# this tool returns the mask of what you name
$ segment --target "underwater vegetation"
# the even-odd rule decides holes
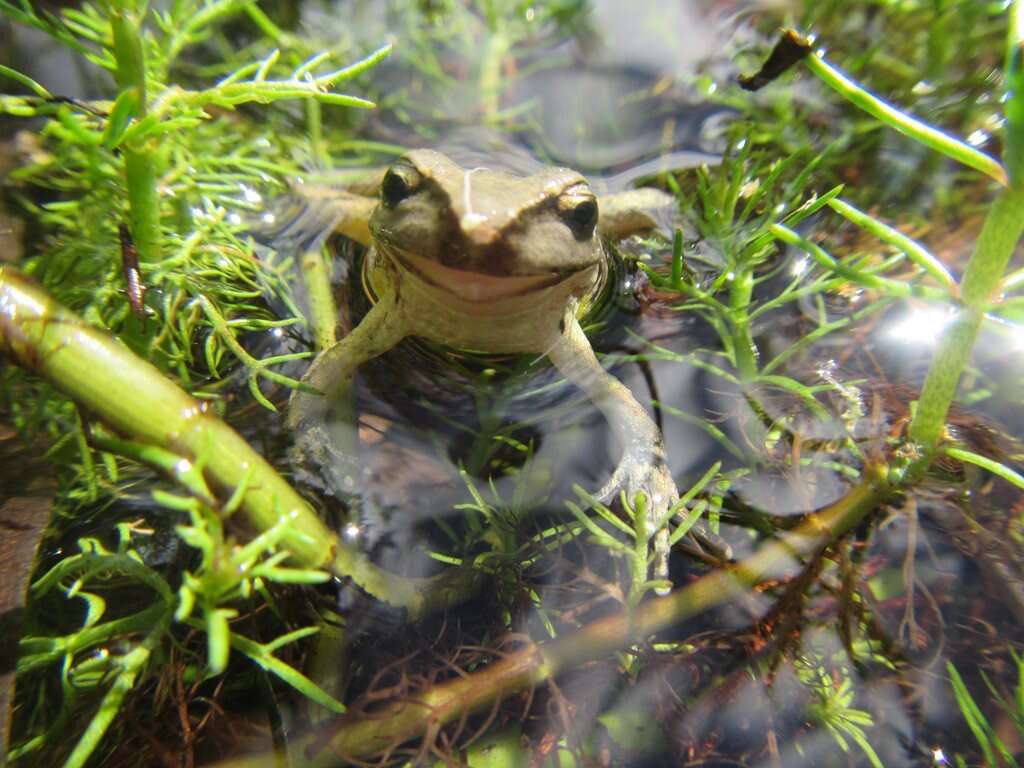
[[[1013,262],[1024,227],[1024,2],[815,2],[785,11],[698,3],[651,9],[649,51],[700,49],[699,63],[653,70],[597,56],[611,3],[386,2],[321,5],[237,0],[108,1],[68,4],[0,0],[12,54],[0,58],[3,191],[0,200],[0,432],[5,672],[2,711],[7,761],[13,765],[1017,765],[1024,757],[1024,478],[1020,470],[1023,268]],[[411,147],[439,146],[465,134],[480,162],[571,164],[591,176],[598,197],[641,182],[673,196],[667,221],[609,248],[606,284],[578,316],[603,366],[626,383],[657,422],[679,498],[665,515],[642,493],[597,498],[618,450],[593,405],[543,360],[408,341],[366,363],[344,411],[346,458],[359,456],[352,488],[324,487],[297,467],[284,416],[309,364],[374,310],[374,281],[365,253],[319,218],[316,189],[378,193],[381,168]],[[81,74],[56,86],[37,74],[29,49],[60,50]],[[570,112],[569,92],[610,117],[566,127],[550,123],[551,112]],[[685,40],[684,7],[714,45]],[[687,533],[703,526],[724,546],[696,547]],[[625,83],[621,102],[582,83]],[[672,550],[666,575],[654,567],[665,539]],[[703,120],[697,139],[683,131],[693,113]]]

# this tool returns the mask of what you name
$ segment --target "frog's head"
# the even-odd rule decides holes
[[[400,267],[466,300],[479,301],[532,293],[595,269],[605,258],[597,231],[598,207],[595,195],[581,174],[565,168],[547,168],[527,178],[484,168],[464,169],[440,152],[416,149],[400,159],[387,171],[381,186],[381,199],[369,222],[377,248]]]

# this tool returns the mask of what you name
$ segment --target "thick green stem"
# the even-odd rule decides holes
[[[309,505],[241,436],[147,362],[140,359],[116,339],[88,325],[10,267],[0,267],[0,350],[20,365],[41,374],[118,433],[130,439],[174,452],[186,466],[175,471],[199,467],[215,492],[229,493],[244,484],[245,492],[239,509],[253,528],[264,532],[285,516],[290,526],[281,543],[302,567],[329,569],[339,577],[350,578],[374,597],[407,610],[411,618],[465,599],[477,587],[473,569],[466,568],[432,579],[405,579],[374,566],[362,552],[347,546],[321,522]]]
[[[145,58],[142,40],[139,31],[139,21],[135,15],[125,10],[111,12],[110,18],[115,56],[117,65],[116,78],[118,86],[123,90],[137,89],[138,98],[137,116],[142,117],[146,115],[146,101]]]
[[[990,210],[961,283],[962,310],[944,334],[926,378],[909,433],[910,438],[921,446],[926,458],[933,454],[943,434],[946,415],[954,397],[959,379],[968,362],[985,313],[1000,288],[1002,276],[1024,229],[1024,185],[1004,189]]]
[[[1024,182],[1003,191],[990,209],[977,243],[961,282],[961,298],[967,307],[980,311],[986,311],[990,302],[997,297],[1003,275],[1024,229]]]
[[[171,450],[191,463],[202,462],[208,479],[221,490],[231,490],[241,484],[249,470],[253,474],[242,507],[251,523],[262,532],[286,515],[292,522],[286,545],[304,567],[323,567],[332,560],[336,537],[324,526],[301,497],[239,435],[150,364],[136,357],[127,347],[56,304],[42,289],[28,282],[9,267],[0,268],[0,347],[22,366],[42,374],[120,434]]]
[[[963,309],[947,328],[941,338],[939,346],[928,372],[909,432],[910,439],[922,446],[924,455],[930,459],[944,432],[946,414],[955,394],[961,373],[970,359],[973,346],[980,328],[982,315],[972,309]]]
[[[1003,136],[1003,158],[1013,186],[1024,186],[1024,0],[1013,0],[1008,10],[1009,25],[1004,76],[1006,95],[1004,103],[1004,113],[1006,120]]]
[[[160,235],[160,203],[157,185],[158,172],[156,160],[150,148],[144,147],[140,148],[125,146],[123,150],[129,206],[129,225],[141,262],[156,262],[161,258]]]
[[[152,142],[127,142],[120,148],[124,161],[129,207],[129,227],[141,260],[146,263],[160,260],[160,203],[158,191],[158,165],[155,147]],[[145,57],[138,19],[135,14],[120,11],[111,13],[111,25],[117,64],[116,77],[118,85],[123,91],[133,90],[137,93],[135,119],[141,119],[147,115],[147,103]]]

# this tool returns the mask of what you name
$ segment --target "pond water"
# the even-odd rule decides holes
[[[273,588],[287,607],[251,608],[264,642],[282,633],[268,613],[295,627],[322,621],[329,627],[290,660],[350,709],[339,721],[288,689],[245,674],[225,692],[195,686],[238,731],[188,745],[200,764],[233,755],[225,765],[272,764],[267,750],[290,746],[315,764],[830,766],[1015,765],[1024,758],[1022,516],[1020,490],[976,466],[943,456],[922,479],[877,499],[840,538],[828,530],[877,464],[899,465],[913,408],[951,307],[850,281],[764,232],[841,182],[843,198],[924,242],[956,275],[963,271],[992,189],[842,103],[805,70],[752,95],[734,88],[735,76],[758,68],[780,23],[808,23],[835,43],[830,58],[914,110],[994,153],[998,60],[949,48],[1002,38],[999,9],[871,7],[601,1],[541,4],[305,2],[296,6],[295,31],[355,56],[390,39],[396,52],[351,88],[380,106],[358,116],[294,112],[294,122],[320,125],[304,144],[305,182],[341,186],[354,169],[390,163],[406,148],[438,148],[464,167],[527,174],[555,164],[584,172],[599,197],[649,184],[676,193],[680,203],[654,229],[609,245],[610,267],[601,290],[580,317],[603,367],[624,383],[663,435],[671,478],[726,545],[725,553],[680,540],[668,564],[675,602],[641,586],[628,509],[602,516],[580,491],[596,493],[616,469],[620,447],[603,412],[541,355],[483,354],[410,337],[359,367],[350,412],[334,415],[328,429],[353,465],[351,488],[293,465],[292,436],[253,404],[244,386],[219,391],[232,406],[227,419],[303,490],[346,543],[386,571],[412,580],[474,569],[473,586],[417,620],[342,577],[319,587]],[[1023,335],[1009,312],[985,325],[949,420],[949,435],[970,450],[1014,468],[1020,453]],[[260,254],[270,260],[324,246],[343,333],[358,327],[373,310],[365,249],[328,230],[332,217],[306,201],[302,226],[294,226],[295,200],[272,201],[273,225],[259,230]],[[929,282],[891,248],[825,206],[792,227],[848,266],[906,283]],[[276,331],[243,338],[257,356],[312,350],[311,331]],[[177,545],[148,555],[163,568],[195,567]],[[99,519],[142,514],[135,491]],[[289,296],[308,314],[309,296],[296,270]],[[289,389],[264,386],[266,395],[285,411]],[[134,764],[124,749],[111,748],[111,764]],[[280,368],[298,378],[309,363],[304,359]],[[288,306],[277,294],[267,304],[287,317]]]

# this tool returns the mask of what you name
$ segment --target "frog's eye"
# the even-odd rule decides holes
[[[416,191],[421,181],[420,174],[410,165],[400,162],[391,167],[384,177],[381,187],[381,199],[383,204],[389,208],[393,207]]]
[[[559,211],[562,218],[577,239],[584,239],[592,235],[597,224],[599,210],[596,199],[590,192],[569,194],[565,195],[559,202]]]

